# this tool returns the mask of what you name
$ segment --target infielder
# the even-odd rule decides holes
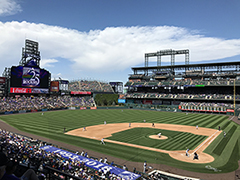
[[[189,152],[188,154],[189,150],[188,148],[186,151],[186,156],[190,157],[189,156]]]
[[[198,130],[198,125],[196,125],[196,129]]]
[[[159,138],[161,138],[161,133],[158,134]]]
[[[104,125],[106,125],[106,121],[104,121]]]
[[[129,123],[129,127],[131,127],[131,123]]]

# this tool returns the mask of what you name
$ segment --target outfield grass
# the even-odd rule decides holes
[[[43,116],[39,113],[32,113],[0,116],[0,118],[9,124],[22,131],[42,136],[48,138],[75,145],[84,149],[88,149],[127,160],[128,161],[145,162],[159,164],[166,164],[175,167],[192,171],[213,173],[213,170],[209,170],[205,168],[206,165],[210,165],[221,170],[221,172],[230,172],[238,168],[238,164],[240,144],[238,140],[240,133],[240,126],[233,122],[228,120],[228,116],[200,114],[192,114],[164,112],[137,110],[111,110],[66,110],[64,111],[54,111],[44,112]],[[195,164],[183,162],[171,158],[168,154],[150,151],[111,143],[107,143],[106,146],[100,145],[99,141],[90,139],[67,135],[63,133],[64,127],[68,131],[78,128],[101,124],[105,121],[108,123],[135,123],[143,122],[144,118],[148,123],[154,123],[177,124],[203,127],[217,129],[219,125],[227,134],[225,139],[221,133],[204,152],[210,154],[215,158],[214,162],[206,164]],[[190,133],[161,130],[161,132],[168,134],[169,139],[161,142],[148,138],[148,135],[153,133],[157,134],[158,130],[149,128],[135,128],[124,132],[126,138],[120,138],[123,136],[123,132],[114,134],[110,139],[122,141],[140,145],[149,146],[161,149],[172,150],[183,150],[187,147],[193,149],[207,137],[204,136],[194,135]]]

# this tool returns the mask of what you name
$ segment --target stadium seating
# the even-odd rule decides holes
[[[96,81],[81,80],[79,81],[73,81],[69,83],[69,90],[72,91],[82,91],[99,92],[112,92],[110,93],[114,92],[110,84],[102,82]]]
[[[27,97],[23,96],[21,97],[4,97],[0,99],[0,112],[13,111],[41,109],[54,109],[68,107],[79,107],[83,106],[87,107],[91,107],[95,106],[95,102],[94,102],[93,98],[87,97],[78,97],[62,96],[56,97],[58,96],[46,97],[33,97],[35,96]]]

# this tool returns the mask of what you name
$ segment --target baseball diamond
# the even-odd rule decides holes
[[[204,141],[191,152],[193,153],[189,152],[192,154],[197,151],[200,155],[201,157],[199,161],[194,161],[190,158],[183,156],[184,152],[185,151],[173,151],[165,150],[154,148],[122,142],[109,139],[105,139],[106,142],[108,142],[125,145],[126,146],[134,147],[148,150],[160,152],[167,153],[172,157],[178,160],[195,163],[209,163],[215,160],[214,159],[213,157],[203,152],[209,145],[212,142],[209,142],[213,140],[223,131],[213,130],[215,129],[202,128],[196,131],[195,127],[194,127],[183,125],[160,124],[155,124],[154,130],[155,129],[164,129],[184,132],[188,132],[193,134],[204,135],[209,137]],[[119,123],[117,124],[112,124],[91,126],[87,128],[89,130],[87,131],[82,131],[82,128],[81,128],[67,132],[66,134],[76,136],[85,137],[87,138],[101,140],[102,138],[106,138],[110,137],[115,133],[123,131],[129,129],[128,124],[129,123]],[[151,123],[132,123],[131,129],[133,128],[146,127],[153,128]]]
[[[239,134],[240,129],[239,125],[234,122],[229,120],[229,116],[223,115],[215,115],[190,113],[187,115],[184,113],[179,113],[143,110],[113,109],[107,110],[75,110],[53,111],[46,111],[43,116],[39,113],[32,113],[0,116],[2,120],[21,131],[40,136],[52,140],[65,143],[79,147],[78,151],[85,150],[94,151],[112,157],[123,159],[125,165],[132,162],[141,163],[146,161],[156,169],[160,168],[162,164],[189,171],[205,173],[213,173],[212,170],[206,167],[210,166],[222,170],[214,173],[226,173],[234,171],[238,168],[238,163],[236,158],[239,154]],[[197,152],[199,156],[199,160],[193,160],[193,152]],[[157,139],[159,132],[168,139]],[[185,150],[189,148],[190,157],[185,157]],[[227,136],[224,139],[223,130],[227,132]],[[99,143],[104,137],[105,145]],[[222,130],[218,131],[218,126],[222,126]],[[155,127],[152,127],[152,123],[155,123]],[[103,124],[105,120],[108,124]],[[198,125],[198,129],[195,129],[196,125]],[[82,130],[86,126],[86,131]],[[128,126],[130,121],[131,127]]]

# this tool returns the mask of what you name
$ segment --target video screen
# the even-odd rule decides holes
[[[49,81],[50,73],[47,71],[43,69],[41,69],[37,67],[18,66],[17,66],[13,66],[11,69],[11,77],[10,86],[13,87],[30,87],[45,88],[49,88]]]

